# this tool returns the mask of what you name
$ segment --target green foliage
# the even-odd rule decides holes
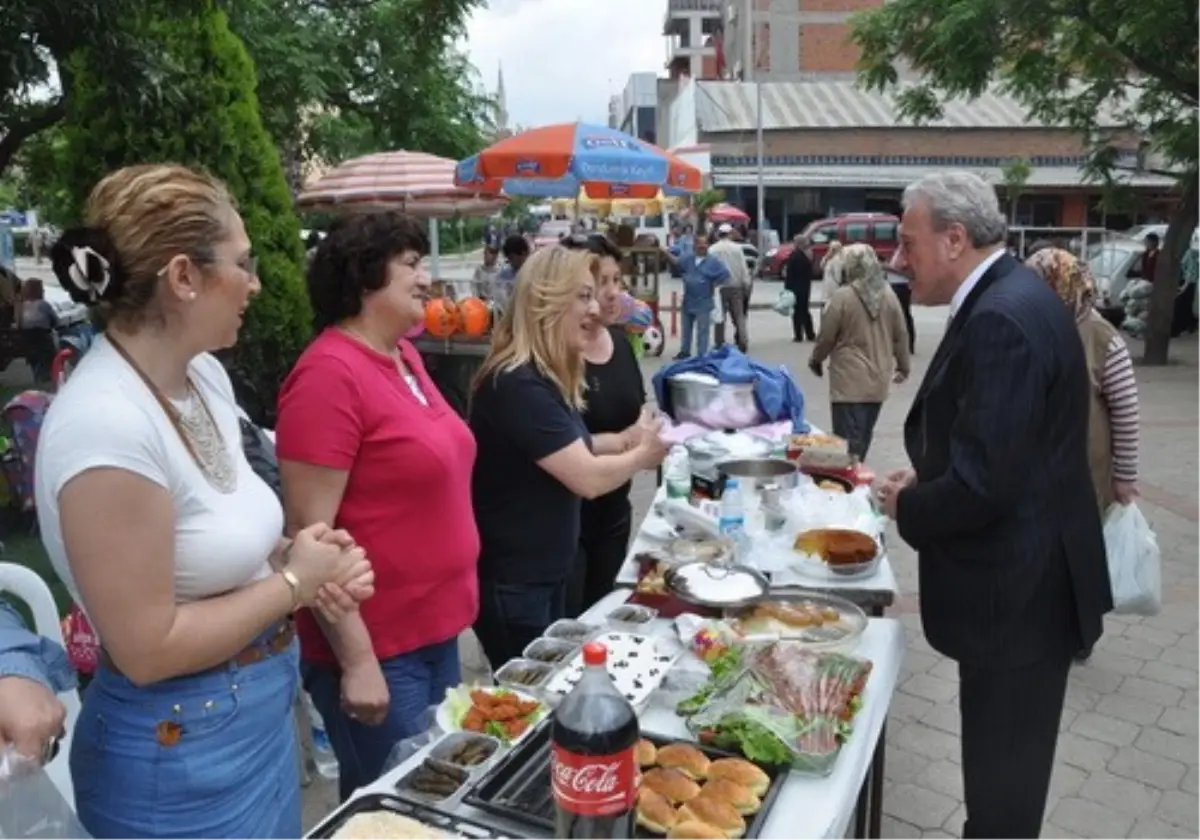
[[[1016,217],[1018,202],[1024,187],[1032,174],[1032,166],[1028,158],[1015,158],[1001,167],[1002,176],[1006,188],[1010,209],[1010,221],[1015,221]]]
[[[242,37],[257,64],[264,123],[283,152],[293,188],[298,188],[299,162],[317,159],[332,163],[374,151],[405,148],[458,158],[479,151],[490,126],[491,100],[481,92],[474,69],[453,44],[464,32],[465,19],[480,0],[226,0],[232,28]]]
[[[258,258],[263,291],[250,309],[238,345],[227,360],[245,406],[260,423],[270,421],[279,384],[309,337],[311,316],[301,278],[303,256],[298,224],[276,150],[263,126],[254,89],[255,69],[241,41],[230,31],[224,13],[209,4],[194,15],[147,22],[137,32],[146,48],[171,57],[173,73],[164,83],[172,92],[171,98],[144,107],[141,101],[113,97],[103,52],[88,49],[77,51],[70,63],[75,92],[64,128],[65,146],[58,161],[76,219],[91,186],[107,172],[134,163],[175,162],[206,169],[225,181],[235,196]]]
[[[852,38],[862,50],[858,70],[861,83],[874,90],[894,89],[901,116],[919,123],[938,116],[946,99],[976,97],[993,84],[1025,106],[1031,119],[1076,130],[1087,148],[1089,174],[1108,187],[1119,182],[1119,160],[1131,129],[1147,141],[1147,168],[1177,177],[1179,195],[1158,265],[1145,357],[1147,363],[1166,363],[1177,267],[1197,219],[1197,179],[1200,169],[1197,135],[1200,124],[1200,69],[1197,40],[1198,4],[1189,0],[900,0],[894,0],[855,17]],[[917,81],[901,80],[899,66],[906,63],[917,73]]]
[[[725,200],[725,191],[716,188],[703,190],[695,194],[692,200],[694,208],[698,217],[704,217],[710,209]]]

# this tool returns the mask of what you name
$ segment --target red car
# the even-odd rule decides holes
[[[818,267],[828,248],[830,242],[836,239],[846,245],[857,243],[870,243],[883,263],[890,260],[898,245],[898,232],[899,218],[893,214],[875,213],[851,213],[835,217],[817,220],[809,224],[803,232],[811,240],[813,265]],[[761,276],[785,278],[786,264],[794,249],[793,242],[787,242],[768,252],[761,264]]]

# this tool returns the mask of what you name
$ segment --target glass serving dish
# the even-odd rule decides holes
[[[844,598],[826,592],[798,590],[783,596],[765,598],[752,605],[737,609],[726,610],[725,614],[732,630],[747,641],[762,642],[785,640],[801,643],[807,648],[818,651],[849,651],[856,648],[867,625],[867,616],[861,608]]]

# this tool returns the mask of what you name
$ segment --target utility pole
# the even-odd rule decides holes
[[[758,233],[757,247],[761,256],[766,250],[766,227],[764,173],[764,134],[763,89],[757,66],[756,41],[756,30],[753,18],[753,0],[744,0],[744,19],[743,24],[746,34],[743,43],[746,48],[746,56],[743,62],[743,79],[745,79],[746,68],[750,66],[755,87],[756,103],[756,180],[757,192],[756,225]]]

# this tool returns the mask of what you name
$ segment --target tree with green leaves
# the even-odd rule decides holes
[[[302,164],[313,159],[332,163],[373,151],[404,148],[459,158],[479,151],[490,128],[491,99],[480,90],[476,72],[456,46],[471,11],[483,3],[476,0],[225,0],[233,30],[244,40],[258,68],[258,90],[265,126],[278,143],[293,191],[299,189]]]
[[[74,82],[66,62],[77,49],[89,48],[105,54],[114,96],[131,99],[155,100],[161,94],[157,81],[163,69],[156,54],[146,51],[133,35],[130,22],[151,12],[157,4],[149,0],[7,0],[0,15],[0,175],[9,168],[21,147],[31,138],[61,121],[67,112]],[[170,12],[175,16],[187,14],[192,0],[180,0]]]
[[[274,144],[263,126],[255,93],[255,69],[240,39],[229,29],[225,14],[212,3],[199,1],[197,14],[142,22],[136,33],[146,49],[169,58],[173,74],[163,82],[170,94],[155,102],[115,95],[103,49],[78,49],[68,61],[74,88],[63,127],[64,149],[58,160],[76,219],[92,186],[106,173],[126,165],[151,162],[174,162],[205,169],[224,180],[237,200],[257,257],[262,291],[249,310],[238,344],[226,359],[244,406],[258,422],[271,422],[278,387],[310,335],[311,314],[301,278],[303,256],[299,225]]]
[[[936,117],[948,99],[977,97],[992,84],[1021,103],[1033,119],[1074,129],[1085,142],[1090,176],[1110,188],[1120,184],[1123,134],[1134,131],[1150,145],[1139,158],[1160,162],[1142,168],[1177,178],[1177,199],[1157,270],[1146,341],[1145,362],[1159,365],[1167,362],[1171,316],[1180,262],[1198,218],[1198,107],[1200,103],[1196,3],[1174,0],[912,0],[895,0],[858,15],[851,35],[861,50],[859,80],[869,89],[894,90],[901,115],[917,123]],[[905,63],[915,72],[915,82],[900,78]],[[1125,132],[1111,130],[1112,124],[1127,127]]]

